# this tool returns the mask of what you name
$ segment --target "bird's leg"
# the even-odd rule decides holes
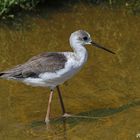
[[[57,88],[58,93],[61,106],[63,115],[63,117],[69,117],[70,115],[66,113],[63,101],[61,92],[59,86],[55,87]]]
[[[48,103],[47,113],[45,119],[46,125],[49,121],[50,113],[51,107],[51,103],[54,91],[52,90],[51,90]]]
[[[63,101],[61,92],[59,86],[55,87],[57,88],[58,93],[61,106],[62,110],[62,113],[65,114],[66,113]]]

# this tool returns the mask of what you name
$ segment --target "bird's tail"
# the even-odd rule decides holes
[[[13,76],[12,78],[10,73],[2,72],[0,72],[0,79],[3,78],[1,79],[6,79],[11,80],[9,79],[14,79]]]
[[[1,72],[0,73],[0,77],[5,74]]]
[[[6,78],[7,77],[6,74],[7,73],[1,72],[0,73],[0,78]]]

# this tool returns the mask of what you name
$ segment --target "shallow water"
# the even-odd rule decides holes
[[[60,118],[61,111],[57,94],[53,97],[51,117],[53,119],[47,127],[44,123],[44,119],[46,112],[49,93],[48,89],[36,87],[34,88],[14,81],[0,80],[0,138],[3,140],[46,140],[50,139],[57,140],[112,140],[131,140],[140,139],[135,136],[140,133],[140,93],[139,95],[140,87],[139,85],[140,81],[140,51],[139,47],[140,43],[140,16],[131,14],[123,8],[113,9],[102,5],[97,6],[78,3],[66,8],[61,7],[56,10],[43,8],[41,9],[39,14],[26,15],[20,20],[15,21],[7,25],[1,23],[0,28],[0,69],[1,71],[12,67],[13,66],[24,62],[34,55],[46,51],[64,51],[71,50],[68,40],[70,33],[78,29],[82,29],[87,30],[91,34],[95,41],[116,52],[116,56],[102,50],[87,46],[89,53],[89,60],[81,71],[74,77],[62,86],[61,87],[63,94],[64,101],[67,111],[78,116],[64,120]]]

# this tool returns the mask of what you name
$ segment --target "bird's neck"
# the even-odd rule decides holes
[[[73,46],[72,47],[74,51],[74,53],[76,57],[80,64],[81,63],[85,63],[87,61],[88,53],[86,49],[83,45],[79,44],[77,44]]]

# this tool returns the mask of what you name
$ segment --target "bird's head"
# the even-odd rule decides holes
[[[82,46],[80,45],[84,46],[88,44],[90,44],[96,47],[100,48],[113,54],[116,54],[112,51],[111,51],[108,49],[98,44],[92,39],[91,38],[89,33],[83,30],[80,30],[73,32],[70,37],[70,42],[71,46],[77,46],[75,45],[79,46],[77,45]]]

